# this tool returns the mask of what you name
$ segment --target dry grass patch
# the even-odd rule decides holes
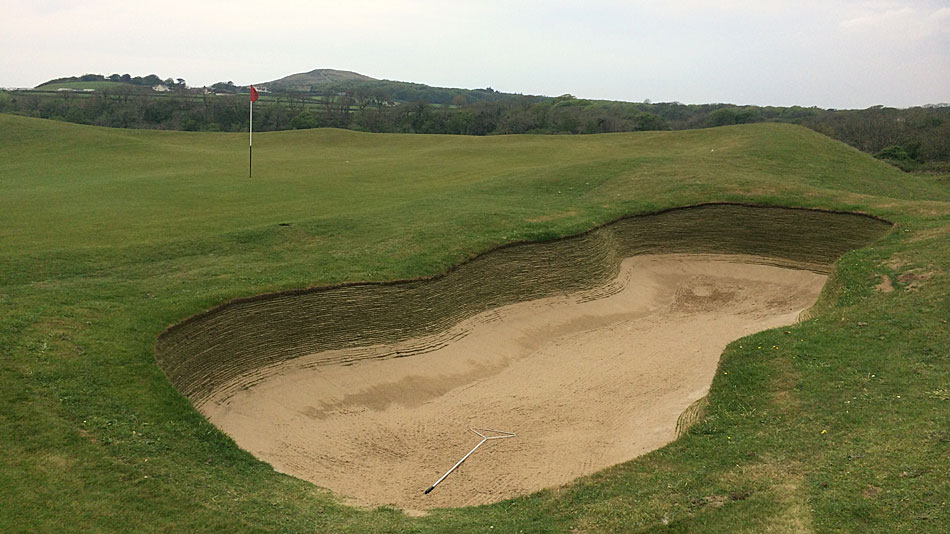
[[[687,433],[691,427],[704,418],[709,404],[708,397],[704,396],[694,402],[684,410],[677,420],[676,427],[676,431],[677,437],[681,437]]]
[[[883,293],[889,293],[894,291],[894,287],[889,276],[887,275],[881,275],[881,282],[875,286],[876,290]]]
[[[777,506],[777,513],[773,513],[765,523],[763,532],[774,533],[809,533],[814,531],[812,524],[811,515],[804,486],[805,476],[805,467],[800,462],[765,456],[759,462],[741,467],[726,476],[726,480],[736,487],[751,487],[750,493],[754,493],[757,499],[769,499]]]
[[[526,218],[525,221],[531,223],[538,223],[570,218],[578,215],[578,212],[575,210],[569,210],[569,211],[547,215],[529,218]]]
[[[769,389],[773,392],[772,397],[772,401],[776,408],[781,411],[787,413],[797,411],[800,405],[800,401],[795,394],[794,389],[800,378],[798,372],[794,370],[791,361],[786,358],[776,358],[774,365],[775,374],[772,377]]]

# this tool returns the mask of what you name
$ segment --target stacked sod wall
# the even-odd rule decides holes
[[[582,234],[554,241],[509,245],[483,254],[452,269],[448,273],[427,279],[320,287],[258,296],[235,300],[190,318],[165,330],[156,343],[157,362],[178,390],[199,406],[219,387],[280,361],[329,350],[392,343],[423,335],[436,334],[465,319],[486,310],[511,303],[602,286],[615,277],[624,258],[646,253],[714,253],[755,255],[766,261],[826,272],[844,252],[870,244],[890,229],[890,223],[863,215],[810,210],[723,204],[710,204],[624,218]]]

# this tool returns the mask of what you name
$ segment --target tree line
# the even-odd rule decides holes
[[[423,99],[406,102],[381,87],[360,86],[349,90],[326,89],[321,92],[289,92],[267,95],[255,104],[254,130],[263,131],[331,127],[383,133],[418,133],[472,135],[527,134],[585,134],[658,130],[677,130],[759,122],[789,122],[805,126],[887,160],[907,170],[950,169],[950,106],[917,107],[906,109],[874,107],[863,110],[828,110],[812,107],[735,106],[727,104],[635,103],[580,99],[568,94],[553,98],[498,93],[499,98],[470,101],[464,92],[456,92],[448,103],[435,104]],[[245,131],[248,127],[247,94],[196,94],[183,92],[159,95],[109,89],[86,94],[47,94],[28,91],[0,93],[0,111],[98,126],[198,131]]]
[[[66,77],[50,80],[40,85],[39,87],[64,83],[77,82],[112,82],[145,87],[153,87],[160,84],[165,85],[171,89],[186,89],[186,81],[182,78],[175,79],[171,78],[162,79],[153,73],[146,76],[132,76],[128,73],[119,75],[118,73],[107,76],[98,74],[86,74],[79,76]]]

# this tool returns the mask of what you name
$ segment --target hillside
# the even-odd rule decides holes
[[[950,310],[950,182],[912,176],[801,126],[756,124],[697,130],[578,136],[463,136],[374,134],[328,128],[255,134],[254,178],[247,177],[247,135],[102,128],[0,114],[0,443],[0,503],[0,532],[128,531],[130,525],[143,532],[667,532],[852,532],[942,532],[948,521],[950,412],[946,409]],[[738,339],[725,349],[705,406],[683,438],[653,452],[557,488],[487,506],[441,510],[412,518],[393,508],[363,509],[349,506],[337,495],[276,471],[244,451],[197,412],[156,365],[156,339],[172,324],[233,299],[294,288],[433,276],[490,249],[520,241],[544,241],[579,233],[624,216],[715,201],[863,212],[895,222],[893,230],[870,247],[845,254],[807,322]],[[502,463],[504,456],[479,453],[480,458]],[[751,226],[760,239],[773,233]]]
[[[331,69],[316,69],[309,72],[293,74],[276,80],[254,84],[259,87],[265,87],[272,92],[289,91],[298,91],[307,92],[327,85],[348,82],[356,82],[377,81],[374,78],[353,72]]]
[[[185,89],[186,85],[185,80],[181,78],[176,79],[170,78],[162,79],[153,73],[146,76],[132,76],[128,74],[113,74],[108,77],[100,74],[84,74],[80,76],[63,77],[51,80],[37,86],[35,90],[55,90],[61,88],[65,88],[77,90],[91,89],[96,90],[128,90],[134,87],[146,89],[162,84],[170,88]]]
[[[492,102],[515,96],[514,94],[498,92],[490,88],[474,89],[435,87],[419,83],[377,79],[353,72],[330,69],[317,69],[309,72],[295,74],[276,80],[254,84],[259,87],[266,87],[269,91],[278,93],[287,91],[302,92],[317,95],[345,93],[403,103],[425,102],[430,104],[445,105],[462,103]]]
[[[150,90],[149,87],[133,85],[128,83],[108,81],[65,81],[63,82],[50,82],[36,87],[35,89],[41,91],[45,91],[62,89],[85,90],[108,91],[124,90]]]

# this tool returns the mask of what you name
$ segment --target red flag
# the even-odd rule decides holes
[[[250,102],[254,102],[258,100],[259,96],[257,91],[252,84],[250,87]]]

